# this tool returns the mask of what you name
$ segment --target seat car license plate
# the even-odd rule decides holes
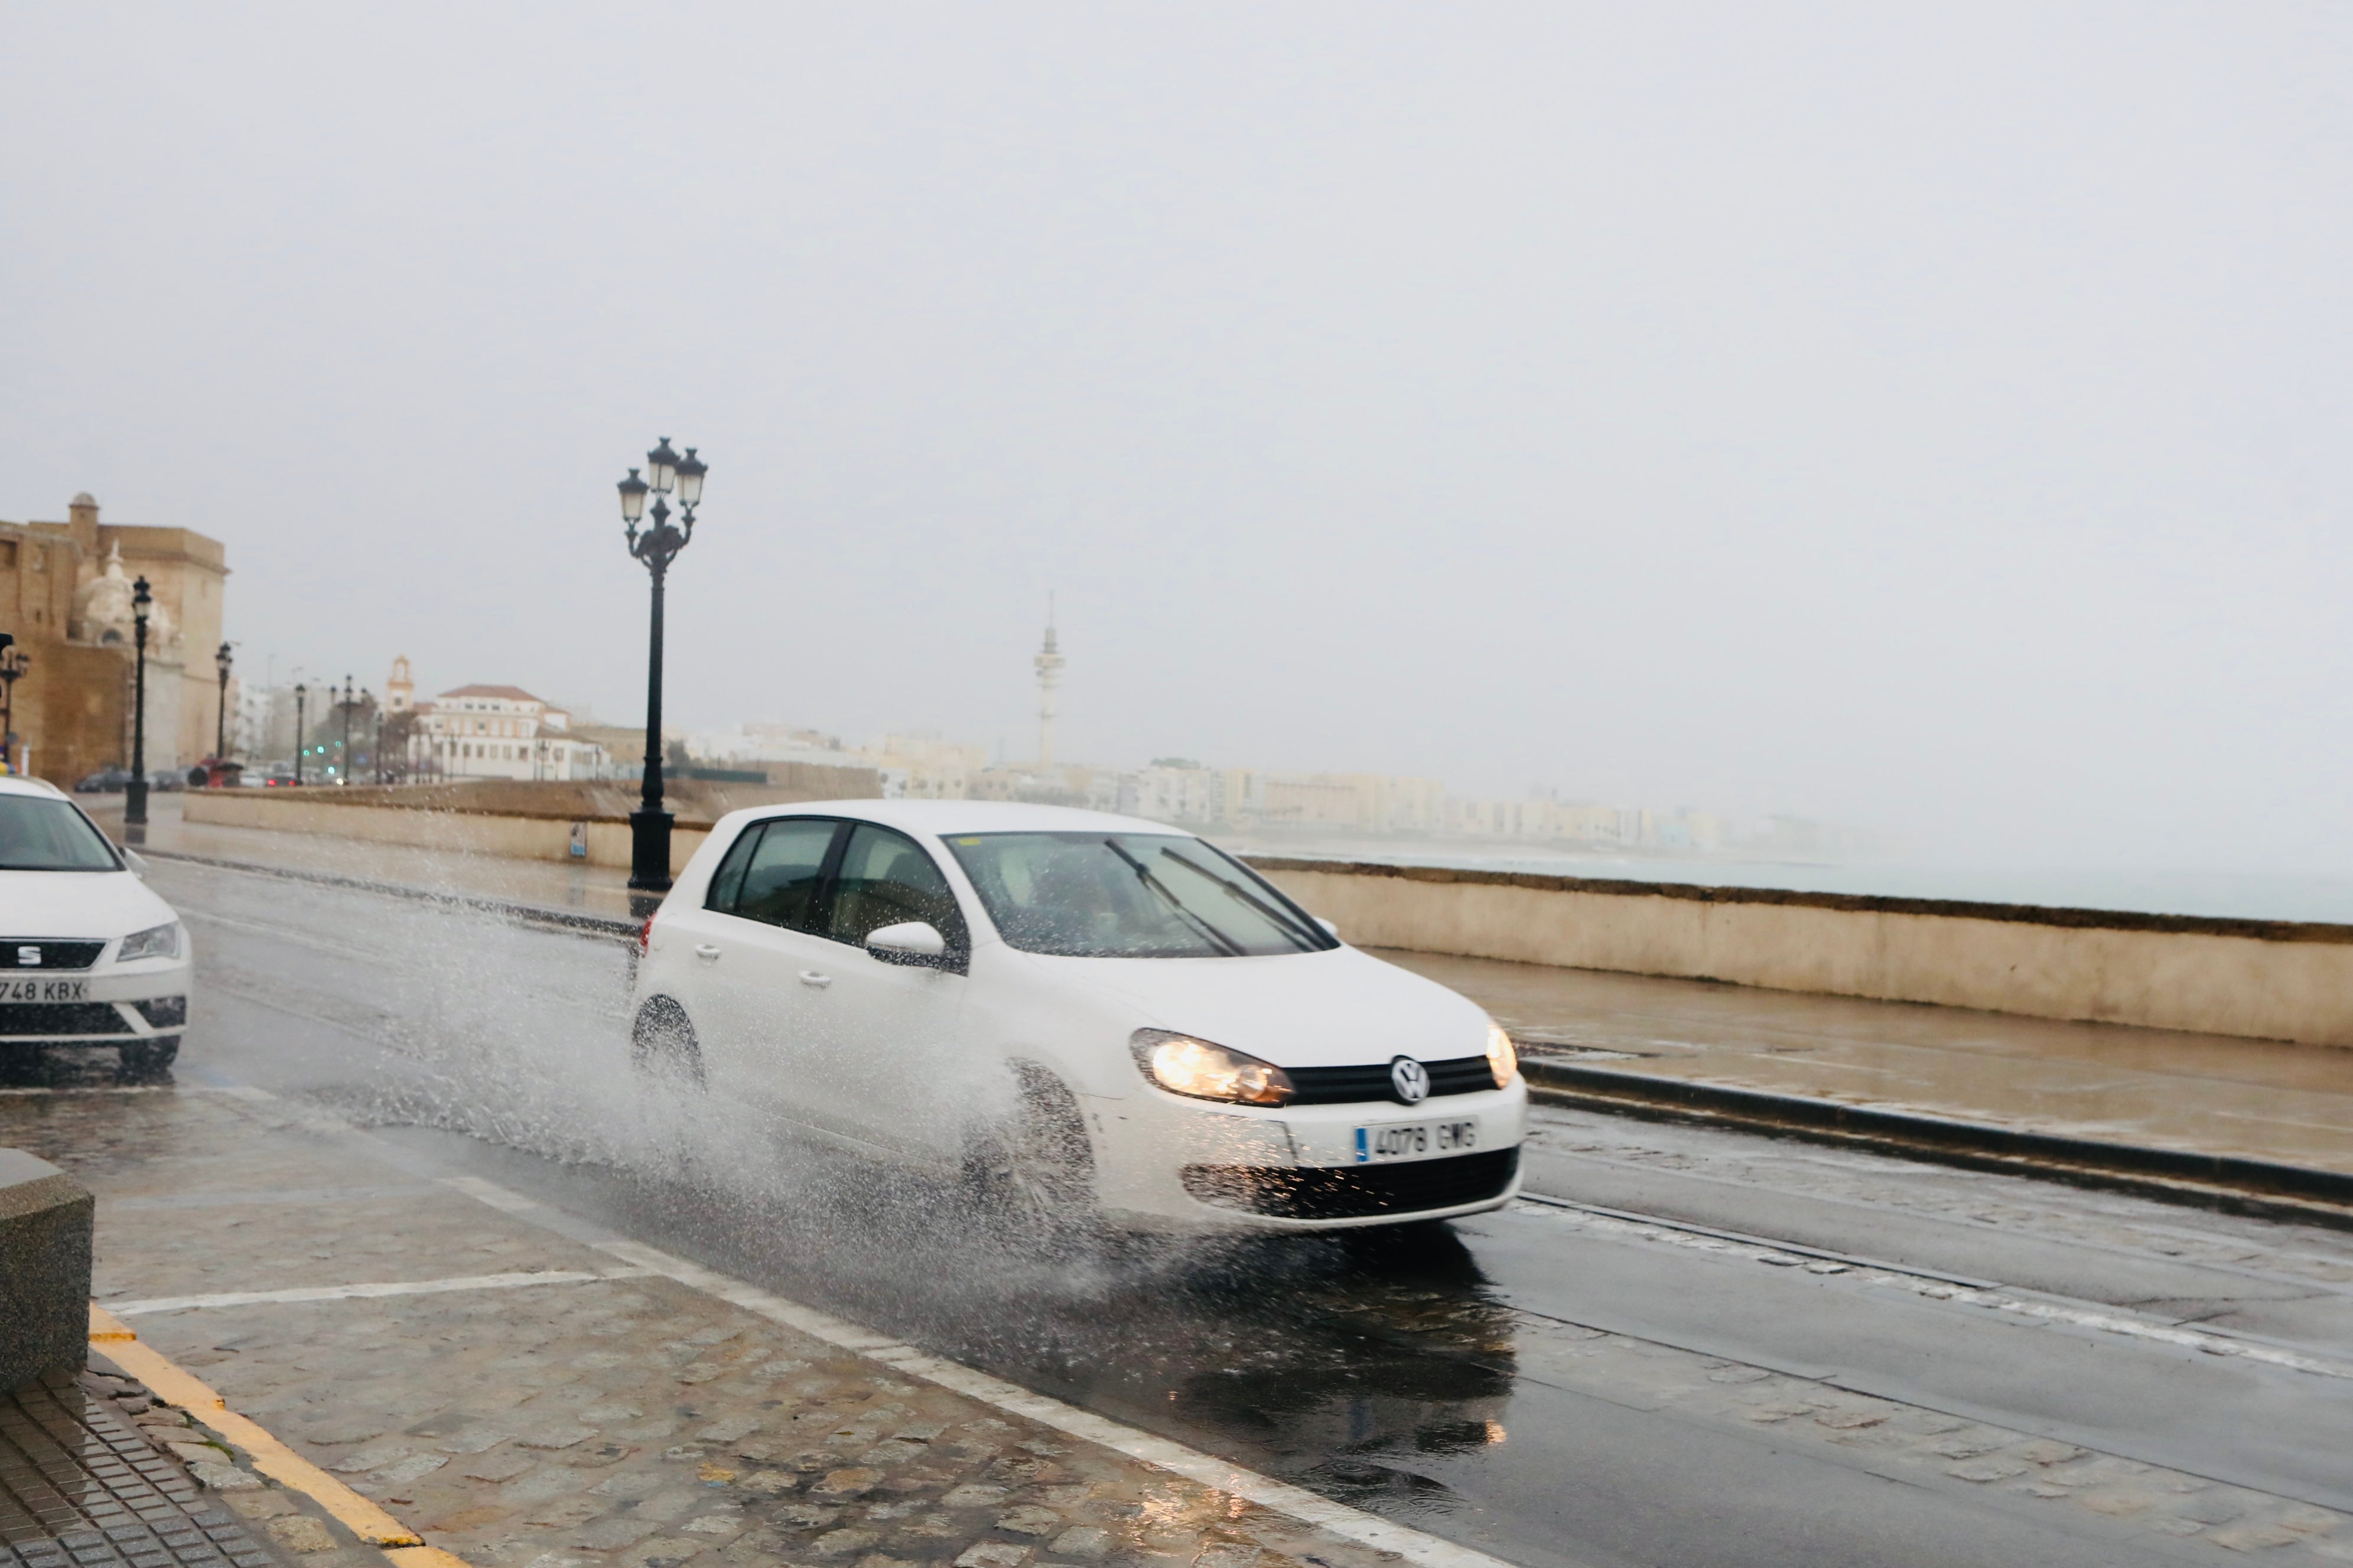
[[[1388,1124],[1358,1128],[1356,1131],[1355,1158],[1356,1163],[1378,1163],[1420,1159],[1468,1152],[1477,1146],[1478,1122],[1475,1118],[1461,1120]]]
[[[80,1003],[88,1000],[86,979],[16,979],[0,978],[0,1002],[26,1003]]]

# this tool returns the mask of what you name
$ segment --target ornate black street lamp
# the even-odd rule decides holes
[[[216,710],[216,742],[215,755],[216,762],[227,762],[228,753],[226,740],[226,695],[233,663],[231,645],[225,641],[219,646],[216,656],[219,694]]]
[[[353,678],[347,672],[346,682],[339,704],[343,721],[342,740],[336,782],[340,785],[347,785],[350,781],[351,766],[351,726],[355,707]]]
[[[135,580],[133,600],[135,658],[133,736],[131,771],[132,775],[126,791],[125,829],[138,829],[136,833],[126,832],[126,837],[142,843],[147,822],[148,785],[144,756],[144,693],[150,606],[153,604],[148,581],[142,575]]]
[[[294,761],[294,784],[299,787],[303,784],[304,756],[307,748],[304,734],[307,686],[299,682],[294,689],[297,710],[297,752]]]
[[[663,668],[663,616],[666,574],[674,558],[691,541],[707,467],[689,446],[683,458],[672,451],[666,437],[647,455],[648,479],[633,467],[617,485],[629,552],[649,569],[651,584],[647,736],[640,808],[632,813],[632,868],[629,882],[633,913],[649,915],[671,885],[670,868],[672,817],[663,806],[661,708]],[[681,506],[680,525],[672,527],[666,498],[674,489]],[[650,527],[639,534],[649,492],[654,494]]]
[[[9,634],[0,633],[0,766],[13,773],[16,767],[16,737],[14,731],[13,690],[16,683],[26,671],[31,661],[28,654],[20,647],[10,646],[14,639]]]

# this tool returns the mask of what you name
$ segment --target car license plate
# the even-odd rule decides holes
[[[1467,1152],[1476,1148],[1478,1129],[1476,1118],[1465,1120],[1398,1123],[1358,1128],[1356,1131],[1355,1158],[1356,1163],[1378,1163],[1420,1159]]]
[[[87,1001],[88,980],[84,979],[15,979],[0,978],[0,1002],[32,1003],[79,1003]]]

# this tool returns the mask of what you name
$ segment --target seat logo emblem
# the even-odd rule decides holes
[[[1401,1056],[1393,1059],[1390,1069],[1390,1077],[1394,1091],[1398,1100],[1409,1105],[1419,1103],[1426,1098],[1430,1089],[1430,1080],[1427,1069],[1420,1062],[1409,1058]]]
[[[19,967],[39,967],[42,962],[42,951],[39,946],[21,945],[16,949],[16,960]]]

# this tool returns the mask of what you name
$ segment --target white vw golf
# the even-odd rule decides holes
[[[117,1046],[121,1070],[132,1076],[158,1072],[174,1058],[186,1023],[192,964],[187,936],[170,906],[142,884],[126,858],[69,798],[39,780],[0,776],[0,1060],[21,1066],[50,1045]]]
[[[1014,1210],[1066,1216],[1092,1212],[1139,1227],[1335,1228],[1451,1217],[1502,1206],[1515,1194],[1527,1100],[1510,1038],[1473,1004],[1444,987],[1349,947],[1252,870],[1196,837],[1138,819],[1057,807],[986,803],[860,801],[756,808],[723,817],[641,934],[633,1043],[638,1062],[821,1141],[957,1174]]]

